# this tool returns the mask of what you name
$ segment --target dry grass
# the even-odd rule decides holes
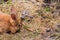
[[[23,27],[22,27],[21,32],[19,32],[15,34],[7,34],[8,33],[0,34],[0,40],[60,40],[60,26],[59,25],[60,25],[60,15],[59,12],[57,12],[56,11],[53,14],[52,11],[54,11],[53,9],[52,11],[46,11],[46,10],[50,10],[50,8],[49,9],[47,8],[44,9],[43,7],[41,7],[42,4],[40,4],[40,2],[34,3],[30,1],[26,1],[26,2],[25,1],[21,2],[20,1],[19,2],[17,1],[17,2],[12,2],[7,4],[7,3],[4,3],[0,5],[0,10],[5,13],[10,14],[11,13],[11,10],[10,10],[12,5],[14,5],[17,8],[17,12],[18,12],[19,16],[23,16],[21,15],[24,10],[27,10],[29,12],[29,16],[33,16],[32,20],[30,17],[25,18],[25,20],[23,21],[23,23],[24,24]],[[39,4],[40,4],[40,5]],[[38,10],[38,11],[37,10]],[[37,11],[37,12],[36,11]],[[58,25],[58,26],[57,25]],[[56,35],[56,36],[55,36]]]

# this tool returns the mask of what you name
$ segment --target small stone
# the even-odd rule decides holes
[[[45,30],[47,31],[45,32],[50,32],[52,30],[49,28]]]

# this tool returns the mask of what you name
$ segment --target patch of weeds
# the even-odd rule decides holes
[[[50,12],[51,10],[51,8],[50,7],[46,7],[45,10],[46,12]]]
[[[37,12],[40,17],[42,12],[41,10],[40,10],[36,10],[36,12]]]
[[[9,0],[7,2],[7,4],[12,4],[12,2],[13,1]]]
[[[10,4],[12,0],[0,0],[0,4],[7,2],[7,4]]]

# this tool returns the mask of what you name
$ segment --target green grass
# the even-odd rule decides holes
[[[8,4],[12,4],[11,0],[8,0],[7,3]]]
[[[51,8],[50,7],[46,7],[45,10],[46,12],[50,12],[51,10]]]

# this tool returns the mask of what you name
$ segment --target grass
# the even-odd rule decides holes
[[[23,26],[24,28],[22,29],[22,31],[14,35],[14,34],[11,35],[11,34],[9,34],[10,36],[7,35],[7,34],[2,35],[2,36],[0,35],[1,37],[0,37],[0,40],[4,40],[5,39],[5,40],[33,40],[33,39],[36,39],[36,40],[39,39],[40,40],[40,36],[38,36],[38,34],[41,35],[41,34],[39,34],[40,33],[42,32],[42,35],[46,31],[44,29],[48,27],[53,27],[53,25],[51,25],[53,23],[55,25],[53,22],[52,23],[50,22],[51,21],[50,18],[52,18],[52,21],[53,21],[57,19],[53,19],[51,16],[49,16],[51,14],[49,13],[49,15],[48,16],[46,16],[43,14],[45,19],[43,19],[43,17],[42,18],[40,18],[40,16],[42,15],[42,13],[46,11],[46,12],[51,12],[53,10],[50,8],[49,7],[46,7],[45,9],[42,10],[45,10],[45,11],[43,11],[40,9],[39,8],[36,10],[36,13],[39,13],[37,14],[39,16],[39,19],[37,21],[35,17],[33,18],[33,20],[36,20],[36,21],[33,21],[31,22],[32,26],[30,24],[28,24],[28,22],[29,20],[25,20],[27,25],[28,24],[28,25]],[[12,3],[10,0],[8,1],[6,3],[1,6],[1,9],[3,9],[2,11],[4,11],[4,13],[9,13],[10,12],[10,9],[9,9],[11,7]],[[27,7],[24,5],[25,2],[24,3],[21,2],[20,4],[19,3],[16,3],[19,4],[18,6],[14,3],[14,5],[16,5],[17,8],[19,6],[18,10],[19,9],[19,12],[20,10],[24,10],[24,8],[21,7]],[[27,32],[28,30],[25,30],[25,29],[29,29],[31,27],[31,28],[34,28],[33,32],[34,31],[33,34],[32,33],[30,33],[30,31],[29,32]],[[60,36],[58,36],[57,34],[54,34],[50,36],[55,38],[57,36],[59,37],[57,39],[59,39],[60,38]],[[35,13],[33,12],[33,10],[30,9],[30,8],[28,8],[29,10],[28,11],[32,11],[33,13],[31,14],[34,15]],[[42,25],[39,25],[40,24],[39,21],[43,21],[43,22],[41,22]],[[22,4],[23,6],[19,5]],[[3,6],[6,6],[3,8]],[[59,20],[58,18],[60,17],[57,18],[58,20],[57,21]],[[42,40],[43,40],[43,37],[42,37]],[[29,1],[28,3],[31,2]],[[39,19],[41,19],[41,20],[39,20]],[[35,29],[34,27],[36,27]],[[40,27],[42,27],[42,29]],[[39,28],[38,30],[37,28]],[[59,29],[57,31],[59,31]],[[34,7],[32,8],[33,9]],[[54,33],[54,32],[51,32]],[[8,4],[6,5],[6,4]],[[36,37],[37,36],[37,38]],[[26,3],[27,4],[27,3]],[[32,3],[31,3],[32,4]],[[21,8],[22,8],[22,9]],[[6,9],[6,10],[5,10]],[[8,9],[8,10],[7,9]],[[6,11],[6,12],[5,12]],[[46,14],[46,13],[45,13]],[[48,18],[49,17],[49,18]],[[38,22],[37,22],[38,21]],[[36,25],[36,26],[35,26]],[[39,26],[38,26],[39,25]],[[37,30],[36,30],[37,29]],[[42,30],[43,30],[43,31]],[[56,32],[56,31],[55,31]],[[46,33],[47,34],[47,33]],[[60,34],[60,33],[59,34]],[[32,38],[32,39],[31,38]]]
[[[30,28],[30,26],[25,25],[24,28],[27,29],[25,28]]]
[[[0,0],[0,4],[4,3],[6,2],[4,0]],[[11,1],[13,0],[8,0],[7,2],[6,0],[7,4],[11,4]]]
[[[50,7],[46,7],[45,10],[46,12],[50,12],[51,10],[51,8]]]
[[[36,12],[37,12],[40,17],[42,12],[41,10],[40,10],[36,10]]]
[[[8,4],[12,4],[11,0],[8,0],[7,3]]]

